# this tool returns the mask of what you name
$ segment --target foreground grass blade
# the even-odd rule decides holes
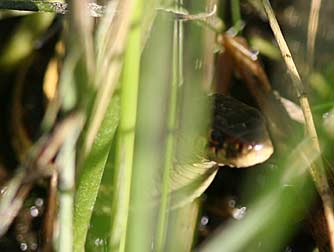
[[[134,8],[132,13],[130,12],[131,20],[127,43],[124,56],[124,63],[121,81],[120,85],[121,95],[120,107],[121,111],[117,139],[115,167],[118,171],[119,177],[118,186],[115,193],[119,194],[119,201],[113,202],[115,211],[113,212],[112,219],[111,241],[112,251],[125,251],[125,248],[128,243],[127,238],[127,233],[129,212],[130,196],[133,162],[135,131],[136,122],[138,89],[141,49],[141,28],[140,23],[142,12],[142,7],[143,1],[138,0],[132,2]]]
[[[168,221],[168,208],[169,198],[168,191],[170,190],[169,186],[170,173],[174,164],[176,140],[175,132],[177,129],[177,123],[179,118],[178,101],[178,87],[183,85],[183,23],[179,20],[175,20],[174,23],[173,50],[173,78],[170,89],[170,98],[168,115],[167,120],[167,130],[166,143],[165,160],[161,191],[162,191],[159,217],[159,221],[156,238],[157,240],[157,251],[163,251],[166,235],[166,229]],[[181,7],[182,1],[178,0],[178,7]]]
[[[146,252],[151,249],[155,233],[154,232],[156,226],[159,202],[157,197],[153,198],[157,193],[161,184],[156,181],[161,177],[164,157],[164,137],[166,125],[165,122],[165,114],[162,110],[166,107],[166,102],[168,94],[165,91],[166,86],[169,85],[169,81],[171,34],[170,26],[167,20],[159,16],[152,30],[152,34],[149,38],[147,47],[143,54],[140,82],[138,117],[136,129],[136,139],[132,177],[129,216],[127,232],[126,251]]]
[[[94,206],[100,185],[101,180],[110,149],[119,119],[119,98],[116,94],[112,99],[108,107],[107,112],[100,129],[95,140],[91,151],[87,158],[83,167],[77,183],[77,189],[75,201],[74,222],[74,251],[84,251],[85,243],[91,217]]]

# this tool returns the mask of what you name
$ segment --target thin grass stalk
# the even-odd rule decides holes
[[[61,150],[58,157],[56,162],[61,168],[59,178],[59,187],[60,191],[59,198],[59,234],[57,250],[55,251],[68,252],[73,252],[73,219],[74,201],[75,179],[75,151],[76,141],[79,135],[80,129],[72,132],[65,141],[64,145]]]
[[[158,15],[148,42],[148,46],[144,51],[141,66],[139,101],[137,117],[134,164],[131,186],[131,191],[130,208],[127,237],[126,251],[142,252],[151,251],[154,242],[154,251],[157,251],[156,244],[157,232],[157,224],[159,216],[161,185],[165,155],[165,140],[161,138],[165,136],[167,127],[166,123],[167,101],[169,94],[165,91],[170,85],[170,58],[172,27],[169,21],[163,16]]]
[[[191,22],[186,22],[188,36],[184,37],[184,42],[183,55],[187,58],[186,62],[190,64],[185,64],[182,68],[185,81],[182,81],[182,86],[179,91],[179,120],[177,124],[180,135],[177,137],[176,156],[177,161],[171,172],[171,186],[177,179],[175,173],[181,178],[188,177],[187,186],[196,184],[195,180],[191,179],[193,171],[203,153],[201,147],[197,145],[199,138],[207,130],[206,126],[208,121],[209,110],[207,102],[204,97],[202,82],[205,72],[198,63],[202,64],[203,55],[206,55],[203,51],[203,30],[195,24]],[[165,246],[165,251],[190,251],[194,242],[194,237],[199,209],[199,201],[195,199],[200,195],[191,195],[187,192],[183,192],[181,198],[174,197],[178,192],[173,190],[171,203],[173,207],[177,202],[180,207],[171,211],[168,217],[168,223],[167,240]],[[191,7],[194,9],[203,8],[203,3],[197,2]],[[192,192],[203,186],[205,182],[196,185]],[[208,177],[202,177],[206,182]],[[197,40],[197,44],[192,42]],[[211,15],[205,15],[207,18]],[[186,166],[189,168],[188,173]]]
[[[19,188],[22,184],[22,182],[26,176],[25,169],[27,169],[23,166],[19,166],[17,174],[13,177],[7,185],[6,193],[0,199],[0,216],[6,216],[0,223],[0,237],[2,237],[7,231],[21,207],[22,207],[24,200],[30,191],[31,189],[31,185],[27,185],[23,190]]]
[[[279,47],[283,58],[287,66],[291,79],[302,109],[305,119],[305,123],[307,135],[310,137],[312,146],[318,155],[318,157],[310,167],[310,172],[322,200],[327,223],[329,231],[329,237],[332,249],[334,248],[334,214],[333,210],[334,202],[325,172],[325,168],[321,156],[321,150],[310,107],[308,99],[304,90],[304,87],[299,74],[295,65],[288,47],[282,33],[270,3],[269,0],[261,0],[269,20],[270,25]]]
[[[163,251],[165,245],[167,226],[168,221],[169,185],[169,181],[170,173],[172,169],[174,159],[175,141],[175,134],[177,127],[177,121],[178,115],[177,111],[178,97],[178,89],[183,83],[183,22],[180,20],[175,20],[174,23],[173,48],[173,77],[172,84],[170,90],[170,94],[169,111],[167,125],[168,123],[167,130],[168,130],[167,135],[164,170],[162,182],[161,199],[159,218],[158,226],[157,241],[157,251]],[[176,7],[181,8],[183,1],[179,0]]]
[[[309,77],[313,70],[314,64],[314,52],[316,36],[318,28],[319,16],[320,8],[321,4],[321,0],[312,0],[309,16],[308,28],[307,41],[307,63],[308,70],[307,75],[309,79]]]
[[[93,105],[89,124],[86,135],[84,136],[83,149],[83,157],[89,152],[102,122],[110,100],[115,89],[119,78],[123,61],[124,46],[126,43],[130,23],[134,5],[134,1],[130,0],[124,0],[119,2],[115,10],[115,4],[111,1],[106,11],[111,13],[109,16],[105,16],[99,28],[102,29],[102,35],[98,34],[97,40],[102,40],[101,45],[98,45],[97,51],[96,71],[94,83],[97,90],[96,98]],[[115,11],[118,13],[123,13],[120,15],[112,15]]]
[[[214,68],[214,56],[213,52],[215,48],[214,47],[216,40],[216,36],[217,32],[215,32],[209,29],[204,29],[204,52],[205,52],[203,56],[203,73],[204,71],[202,85],[205,91],[210,92],[212,89],[211,85],[212,87]],[[206,10],[210,10],[215,7],[213,6],[218,6],[218,0],[208,0]],[[209,18],[208,22],[213,21],[216,16],[215,14],[214,17]]]
[[[47,206],[45,212],[43,227],[42,231],[43,233],[43,246],[42,250],[46,252],[52,252],[53,250],[53,241],[55,226],[54,219],[56,218],[57,212],[58,194],[57,196],[58,191],[58,187],[59,175],[57,171],[53,171],[53,172],[50,179],[48,187],[49,192],[48,193],[48,201]]]
[[[127,240],[127,234],[129,211],[131,187],[134,148],[134,147],[137,107],[138,89],[141,49],[141,30],[140,21],[142,14],[143,5],[144,1],[134,0],[133,3],[134,8],[131,14],[131,28],[129,32],[127,45],[124,57],[124,66],[122,75],[121,90],[121,113],[118,131],[117,156],[116,164],[119,164],[124,173],[123,196],[122,200],[124,204],[122,208],[123,214],[121,230],[121,235],[119,251],[125,251]]]
[[[75,28],[77,31],[77,36],[76,38],[82,42],[82,48],[84,56],[85,61],[85,66],[87,73],[88,80],[87,81],[91,86],[93,78],[96,68],[93,41],[93,30],[94,22],[93,18],[89,14],[89,4],[88,0],[73,0],[71,3],[71,8],[73,11],[73,20]]]

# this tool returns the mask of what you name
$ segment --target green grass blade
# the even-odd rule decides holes
[[[82,168],[82,170],[77,183],[77,189],[75,201],[74,222],[74,251],[84,251],[84,247],[92,213],[98,192],[110,149],[119,119],[119,97],[115,95],[112,99],[108,107],[107,112],[103,121],[101,127],[95,140],[92,149],[85,162]]]
[[[152,241],[154,238],[159,206],[158,196],[161,176],[162,172],[164,156],[164,141],[166,127],[165,120],[165,114],[166,102],[168,94],[164,89],[169,85],[171,37],[171,27],[169,21],[158,16],[149,38],[147,47],[143,54],[140,84],[138,115],[138,120],[136,130],[136,139],[133,174],[132,178],[130,207],[127,237],[126,251],[136,251],[145,252],[150,250],[152,246]]]
[[[136,119],[139,76],[141,49],[141,28],[140,23],[142,12],[142,1],[135,1],[131,4],[135,7],[131,16],[131,23],[128,38],[128,43],[125,52],[124,59],[124,63],[121,82],[121,110],[120,121],[117,138],[116,157],[116,169],[119,170],[119,187],[117,187],[120,201],[113,203],[117,205],[114,209],[116,209],[112,216],[111,245],[113,251],[124,251],[127,243],[127,233],[131,184],[135,133]]]

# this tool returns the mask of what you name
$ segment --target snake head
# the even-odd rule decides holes
[[[209,159],[215,161],[221,165],[227,165],[233,167],[249,167],[266,161],[273,154],[273,147],[266,127],[266,123],[264,118],[258,110],[238,101],[233,98],[221,95],[214,95],[214,112],[211,129],[209,134],[208,151],[208,155]]]

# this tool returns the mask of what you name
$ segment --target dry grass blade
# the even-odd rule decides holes
[[[319,15],[320,8],[321,4],[321,0],[312,0],[312,2],[309,17],[308,27],[307,44],[307,53],[308,71],[308,75],[312,72],[314,60],[314,53],[315,41],[318,27]]]
[[[311,143],[314,151],[318,153],[319,158],[314,162],[312,164],[310,168],[310,172],[322,200],[327,223],[329,231],[329,237],[332,249],[334,248],[334,214],[333,210],[334,202],[327,179],[323,162],[321,158],[321,153],[320,146],[317,135],[309,102],[305,93],[303,84],[300,77],[282,33],[277,20],[275,16],[269,0],[262,0],[263,5],[273,32],[281,52],[283,58],[286,64],[299,100],[305,119],[306,131],[311,140]]]
[[[7,231],[17,214],[21,208],[25,199],[29,193],[31,188],[31,184],[26,184],[22,187],[22,181],[24,181],[25,173],[21,171],[15,177],[10,180],[6,189],[6,193],[2,197],[0,201],[0,216],[1,220],[0,227],[0,237],[2,237]]]
[[[9,181],[6,192],[0,201],[0,218],[3,220],[0,225],[0,237],[6,232],[13,220],[17,215],[18,211],[20,210],[25,199],[28,195],[34,182],[38,179],[49,175],[54,171],[55,167],[51,162],[62,145],[65,139],[69,136],[69,132],[78,129],[78,124],[80,130],[83,120],[82,115],[78,114],[73,114],[64,119],[55,129],[50,136],[49,133],[42,136],[38,142],[33,146],[31,148],[27,155],[27,158],[25,162],[19,169],[16,175]]]
[[[212,31],[208,29],[204,29],[204,49],[207,53],[204,54],[203,59],[204,65],[203,63],[204,72],[202,84],[205,90],[209,91],[211,89],[212,79],[213,81],[214,63],[214,53],[210,53],[214,51],[214,45],[216,38],[216,34]],[[211,0],[207,1],[207,9],[212,9],[213,7],[218,5],[218,1],[216,0]],[[213,16],[208,22],[212,21],[214,18]]]
[[[215,5],[213,5],[211,10],[208,12],[201,13],[195,14],[189,14],[187,11],[170,9],[162,8],[158,8],[158,10],[161,10],[166,12],[171,13],[175,15],[175,19],[186,21],[195,21],[204,20],[214,16],[216,14],[217,6]]]
[[[84,156],[88,153],[92,145],[98,130],[104,117],[111,96],[116,87],[117,82],[120,75],[122,64],[122,56],[130,24],[130,15],[132,12],[133,4],[133,0],[124,0],[119,2],[116,8],[112,1],[107,8],[106,13],[114,12],[121,13],[121,15],[107,15],[100,25],[101,36],[96,39],[102,39],[97,57],[97,61],[95,85],[98,89],[94,105],[92,111],[88,129],[85,141],[83,145],[84,147]]]
[[[43,230],[43,251],[47,252],[51,252],[53,251],[53,247],[54,225],[54,221],[56,217],[57,207],[57,198],[58,200],[57,194],[58,178],[58,174],[55,170],[51,177],[49,184],[49,186],[48,201],[44,219]]]
[[[95,70],[94,52],[93,41],[93,36],[94,20],[89,14],[89,8],[86,7],[90,5],[89,4],[88,0],[77,0],[72,2],[72,9],[74,14],[73,17],[73,21],[75,28],[78,32],[79,37],[78,40],[82,41],[85,58],[86,68],[87,66],[88,77],[93,78]]]

